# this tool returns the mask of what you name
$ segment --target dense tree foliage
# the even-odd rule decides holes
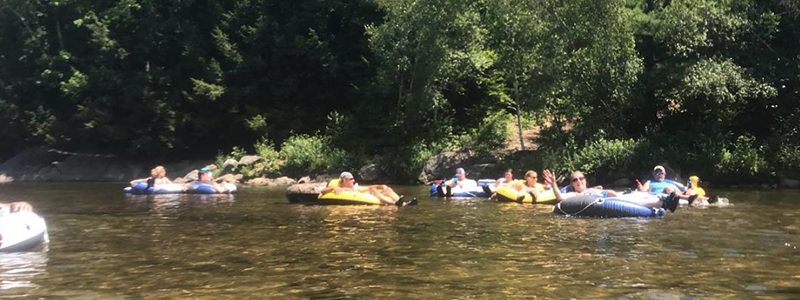
[[[304,167],[322,171],[374,161],[396,171],[396,178],[413,178],[427,157],[440,151],[463,148],[489,153],[505,141],[508,121],[515,120],[517,131],[532,124],[541,128],[538,163],[605,172],[617,168],[642,168],[655,160],[721,178],[768,180],[778,174],[800,175],[800,102],[797,97],[800,80],[800,8],[793,0],[357,0],[276,0],[87,1],[0,0],[0,149],[0,157],[6,157],[28,146],[46,144],[69,150],[116,154],[121,156],[169,158],[212,155],[236,146],[265,153],[286,163],[285,173],[302,173]],[[269,166],[270,173],[281,172],[280,162]],[[313,157],[335,153],[336,159]]]

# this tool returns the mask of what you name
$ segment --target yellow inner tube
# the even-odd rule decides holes
[[[502,186],[496,190],[498,200],[506,202],[530,203],[534,203],[532,196],[528,193],[524,194],[521,200],[522,201],[518,200],[518,191],[511,186]],[[552,190],[546,190],[541,192],[540,192],[535,202],[537,204],[549,204],[553,205],[557,203],[555,196]]]
[[[318,202],[322,204],[349,204],[372,205],[380,205],[381,201],[374,196],[368,193],[364,193],[353,191],[341,191],[338,195],[333,192],[318,195]]]

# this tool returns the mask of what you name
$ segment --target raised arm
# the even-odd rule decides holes
[[[542,174],[543,178],[544,176],[545,182],[549,182],[553,191],[555,197],[559,202],[563,200],[561,195],[560,190],[557,184],[555,176],[549,169],[543,169]]]

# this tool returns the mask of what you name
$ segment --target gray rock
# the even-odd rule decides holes
[[[339,174],[321,174],[323,175],[318,175],[315,177],[313,182],[325,183],[326,184],[331,180],[339,177]]]
[[[46,173],[50,174],[53,173],[52,169],[52,165],[67,157],[57,152],[52,152],[43,147],[34,147],[25,150],[0,165],[0,175],[4,175],[12,181],[44,181],[38,180],[41,176],[37,174],[47,167]],[[60,175],[55,177],[60,179]],[[46,176],[50,178],[53,176]]]
[[[451,177],[457,167],[462,167],[465,165],[470,165],[469,161],[473,157],[469,151],[461,151],[459,152],[447,152],[436,155],[428,159],[422,171],[418,177],[418,180],[422,183],[427,184],[432,181],[443,176]]]
[[[231,173],[237,168],[239,164],[237,160],[233,159],[228,159],[223,163],[222,170],[221,174],[227,174]]]
[[[254,178],[247,181],[246,183],[250,185],[263,186],[264,186],[268,185],[271,181],[271,179],[263,177],[257,177],[259,178]]]
[[[286,191],[286,196],[289,201],[295,203],[311,202],[316,201],[317,198],[322,189],[325,187],[326,183],[321,182],[319,183],[315,183],[295,184],[288,187]]]
[[[188,181],[195,181],[199,179],[199,170],[195,169],[186,174],[183,178],[184,179]]]
[[[13,182],[14,179],[11,177],[1,174],[0,175],[0,184],[4,183],[8,183]]]
[[[297,181],[297,184],[307,183],[311,183],[312,181],[312,180],[309,176],[305,176],[301,178]]]
[[[800,180],[790,179],[791,178],[782,177],[780,183],[781,181],[781,186],[787,188],[796,188],[800,187]]]
[[[297,182],[293,179],[288,177],[282,176],[284,177],[280,177],[273,180],[274,184],[280,186],[288,186],[293,185]]]
[[[168,163],[148,161],[124,161],[108,155],[66,152],[42,147],[36,147],[27,149],[0,165],[0,175],[4,179],[0,182],[21,181],[47,182],[66,181],[102,181],[126,182],[132,179],[148,177],[151,169],[158,165],[163,165],[167,170],[168,174],[183,174],[204,165],[211,163],[210,161],[182,161],[175,163]]]
[[[380,179],[385,176],[384,172],[375,164],[368,164],[359,169],[358,174],[360,180],[367,182],[374,182]]]
[[[232,183],[236,183],[240,181],[243,177],[243,175],[239,174],[226,174],[215,179],[219,182],[223,182],[221,181]]]
[[[259,161],[264,160],[264,158],[259,156],[253,155],[247,155],[245,156],[244,156],[239,160],[238,165],[247,166],[251,165]]]

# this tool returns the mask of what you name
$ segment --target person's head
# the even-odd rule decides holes
[[[586,190],[586,177],[581,171],[577,170],[570,175],[570,184],[573,190],[576,192],[580,193]]]
[[[538,173],[532,170],[529,170],[525,173],[524,178],[527,186],[528,185],[530,187],[534,186],[536,184],[538,180]]]
[[[460,180],[462,180],[466,178],[466,173],[464,169],[462,168],[457,168],[455,172],[455,177],[459,179]]]
[[[661,181],[665,180],[666,176],[666,172],[664,167],[660,165],[657,165],[653,170],[653,178],[657,181]]]
[[[162,178],[166,176],[166,172],[164,167],[162,166],[158,166],[153,169],[153,172],[155,172],[155,174],[154,176],[158,178]]]
[[[507,169],[504,174],[504,179],[505,177],[506,182],[511,182],[513,179],[513,169]]]
[[[340,174],[339,181],[339,185],[340,187],[349,188],[354,186],[354,176],[349,172],[343,172]]]
[[[150,176],[154,178],[159,176],[157,175],[159,174],[157,168],[153,168],[152,170],[151,168]]]

